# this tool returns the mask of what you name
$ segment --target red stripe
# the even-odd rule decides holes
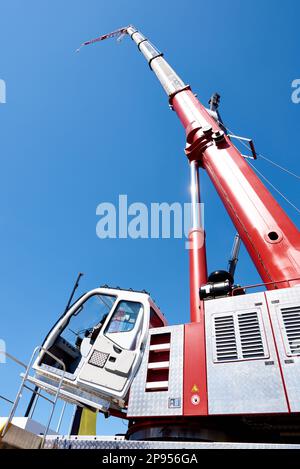
[[[265,291],[264,293],[266,304],[267,309],[272,332],[277,358],[283,386],[286,400],[288,409],[288,412],[291,412],[291,410],[288,395],[286,386],[282,369],[280,358],[277,346],[276,339],[274,332],[271,315],[270,313],[267,296]]]

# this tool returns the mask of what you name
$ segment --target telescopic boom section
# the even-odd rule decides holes
[[[171,107],[177,114],[185,129],[186,135],[186,143],[185,152],[190,162],[196,161],[206,170],[256,267],[264,283],[268,284],[266,288],[271,289],[292,286],[300,283],[300,233],[296,227],[247,163],[240,153],[192,92],[190,86],[186,85],[165,60],[161,52],[132,25],[117,31],[121,34],[126,32],[136,44],[160,82],[168,96]]]
[[[197,160],[208,173],[255,265],[264,282],[268,283],[269,289],[300,284],[300,235],[299,231],[249,166],[236,148],[211,116],[194,95],[191,90],[167,63],[160,52],[138,31],[131,25],[127,32],[145,57],[169,97],[170,104],[179,117],[186,131],[186,153],[190,161]]]

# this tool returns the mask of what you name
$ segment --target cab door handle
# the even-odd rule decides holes
[[[114,345],[113,346],[113,350],[118,354],[120,354],[122,351],[123,350],[119,348]]]

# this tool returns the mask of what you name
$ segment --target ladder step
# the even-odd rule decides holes
[[[147,382],[146,385],[146,390],[159,390],[168,389],[168,381],[157,381],[155,382]]]
[[[170,362],[168,361],[163,361],[161,362],[154,362],[148,363],[148,369],[155,370],[169,369],[169,366]]]
[[[152,351],[158,352],[163,351],[169,351],[170,349],[170,343],[166,343],[162,344],[158,344],[150,345],[149,350]]]

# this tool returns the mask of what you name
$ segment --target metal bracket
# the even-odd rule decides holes
[[[243,157],[247,159],[252,159],[256,160],[257,158],[257,154],[254,145],[253,140],[248,138],[230,134],[226,135],[231,139],[236,139],[239,141],[244,141],[248,142],[252,153],[252,156],[242,154]]]

